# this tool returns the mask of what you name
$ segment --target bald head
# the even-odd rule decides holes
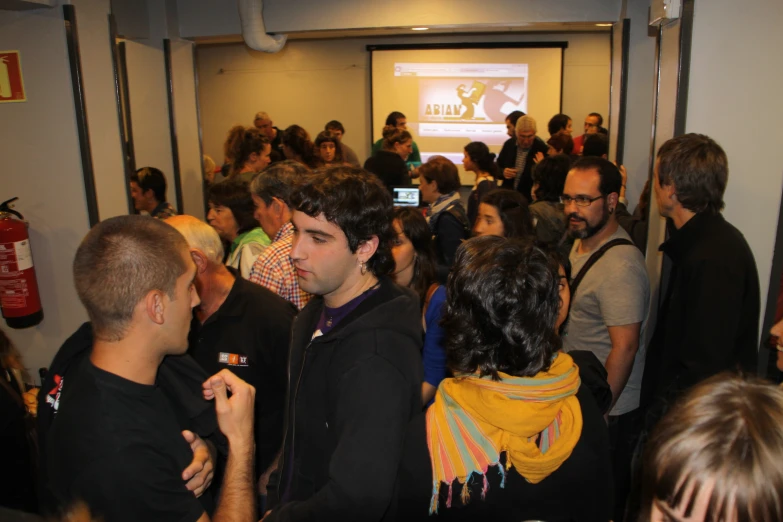
[[[223,245],[218,234],[214,228],[193,216],[185,215],[178,215],[166,219],[165,222],[179,231],[185,238],[190,248],[199,250],[204,253],[208,260],[218,264],[222,264],[224,253]]]

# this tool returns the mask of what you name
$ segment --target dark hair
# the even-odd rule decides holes
[[[430,157],[426,163],[422,164],[419,168],[419,174],[429,182],[435,181],[439,193],[444,195],[449,194],[459,189],[460,185],[459,173],[454,163],[444,157],[439,155],[435,155]]]
[[[526,115],[523,111],[515,110],[508,114],[506,118],[513,126],[515,126],[519,118]]]
[[[324,130],[327,131],[337,130],[344,134],[345,134],[345,130],[343,124],[339,121],[335,120],[331,120],[325,125]]]
[[[495,189],[485,194],[480,203],[482,203],[493,206],[497,211],[503,226],[505,238],[526,238],[534,236],[534,229],[531,216],[526,198],[522,194],[517,191],[508,189]]]
[[[703,212],[718,214],[724,207],[723,197],[728,179],[728,161],[724,150],[713,140],[705,135],[690,133],[670,139],[661,146],[657,155],[659,181],[661,185],[674,185],[678,200],[684,208],[696,213]]]
[[[563,154],[570,155],[573,151],[574,146],[574,142],[571,136],[563,132],[559,132],[551,136],[547,142],[547,144],[559,152]]]
[[[269,140],[256,128],[246,128],[240,125],[232,128],[229,132],[224,148],[225,157],[230,160],[231,169],[229,178],[233,178],[240,172],[252,153],[259,154],[263,152],[264,147],[270,144]]]
[[[315,147],[319,150],[322,143],[333,143],[335,147],[335,153],[334,162],[341,163],[343,162],[342,148],[339,140],[333,135],[331,131],[321,131],[317,136],[315,142]],[[319,159],[320,157],[320,151],[319,153]]]
[[[143,194],[148,190],[152,190],[155,198],[159,202],[166,202],[166,194],[167,186],[166,179],[161,170],[153,167],[143,167],[130,176],[130,181],[136,183],[141,189]]]
[[[281,142],[292,150],[308,167],[313,168],[316,166],[316,159],[314,149],[314,145],[305,129],[298,125],[290,125],[282,134]]]
[[[389,113],[386,119],[385,125],[396,126],[399,119],[407,119],[403,113],[396,111]]]
[[[548,369],[553,356],[561,347],[561,340],[555,329],[560,306],[558,265],[554,260],[534,244],[532,240],[507,239],[494,236],[484,236],[467,240],[457,251],[454,267],[448,279],[446,304],[441,324],[444,330],[443,345],[446,351],[448,368],[455,374],[478,373],[482,376],[490,375],[493,380],[500,380],[499,372],[521,377],[530,377]]]
[[[497,177],[498,171],[497,165],[495,161],[496,155],[490,152],[486,144],[482,142],[476,142],[474,141],[465,146],[464,150],[468,155],[473,163],[477,165],[480,171],[488,173],[494,177]]]
[[[731,520],[744,521],[783,521],[783,469],[780,465],[783,454],[783,390],[767,381],[751,377],[745,378],[726,372],[714,376],[690,389],[657,424],[645,448],[641,485],[641,521],[649,521],[652,504],[657,501],[675,510],[681,507],[688,512],[699,494],[707,496],[709,504],[705,521]]]
[[[383,138],[383,148],[386,150],[393,151],[395,143],[403,143],[409,140],[412,140],[412,136],[408,130],[399,130],[396,126],[388,125],[383,128],[382,134]]]
[[[582,153],[583,157],[601,157],[608,154],[608,139],[606,135],[598,133],[586,135],[583,142],[583,149]]]
[[[423,307],[428,289],[436,280],[436,260],[433,248],[432,232],[426,220],[418,208],[401,207],[394,210],[393,219],[399,221],[404,234],[412,244],[417,257],[414,262],[413,275],[409,286],[419,295],[420,301]]]
[[[362,169],[346,166],[337,166],[318,170],[307,178],[299,189],[292,194],[292,208],[314,218],[323,213],[326,220],[338,226],[346,236],[350,251],[355,252],[362,243],[377,235],[379,241],[376,252],[367,262],[367,266],[377,278],[391,274],[395,266],[391,251],[391,242],[394,236],[392,225],[393,208],[391,195],[381,181],[374,175]]]
[[[208,193],[208,201],[214,205],[228,208],[231,212],[238,226],[238,234],[242,234],[259,226],[258,222],[254,217],[255,206],[252,200],[248,181],[234,180],[228,180],[210,186]]]
[[[537,201],[543,201],[558,202],[562,194],[566,178],[571,167],[571,161],[569,157],[563,154],[559,154],[546,157],[533,167],[532,178],[534,184],[538,184],[535,194]]]
[[[599,189],[600,193],[604,196],[614,193],[620,193],[622,185],[622,177],[617,167],[611,162],[606,159],[598,157],[583,157],[578,160],[572,165],[571,170],[596,170],[600,178]]]
[[[603,123],[603,119],[602,115],[596,112],[592,112],[587,115],[590,116],[598,118],[598,122],[597,124],[599,128],[601,127]]]
[[[112,342],[123,339],[137,305],[150,291],[159,290],[173,298],[177,280],[187,269],[185,258],[189,248],[186,239],[173,227],[160,220],[147,216],[132,215],[113,217],[100,222],[91,229],[78,247],[73,263],[73,272],[76,291],[92,322],[96,338]]]
[[[262,199],[268,205],[272,204],[272,199],[276,198],[282,201],[290,208],[291,206],[291,196],[296,187],[302,182],[304,178],[310,171],[307,167],[298,162],[291,160],[285,160],[271,165],[261,173],[254,177],[249,186],[251,193]]]
[[[548,123],[548,130],[550,135],[553,136],[559,132],[564,130],[568,127],[568,122],[573,120],[569,116],[562,114],[557,114],[550,119]]]

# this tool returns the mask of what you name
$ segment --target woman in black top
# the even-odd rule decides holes
[[[469,240],[459,251],[448,282],[443,327],[448,368],[457,376],[441,382],[433,406],[411,421],[405,443],[399,477],[400,491],[397,520],[468,520],[517,521],[526,520],[607,522],[611,516],[612,485],[607,427],[590,391],[579,384],[581,371],[570,356],[560,352],[559,323],[564,320],[560,264],[556,260],[529,241],[488,236]]]
[[[481,142],[471,142],[464,149],[464,153],[463,166],[466,171],[476,173],[476,178],[475,183],[468,200],[468,204],[467,213],[469,222],[472,227],[476,220],[479,203],[484,195],[490,191],[497,188],[497,184],[495,181],[497,174],[497,166],[495,163],[496,154],[490,152],[487,146]]]
[[[390,191],[396,186],[410,186],[410,178],[406,161],[412,150],[412,135],[407,131],[391,125],[386,125],[383,130],[383,147],[365,161],[364,168],[379,177]]]
[[[433,234],[435,248],[438,265],[438,279],[444,282],[453,261],[457,249],[464,240],[468,238],[470,227],[467,215],[459,195],[460,180],[456,166],[449,160],[442,156],[433,156],[419,168],[420,180],[420,189],[423,201],[429,204],[427,212],[427,219]]]

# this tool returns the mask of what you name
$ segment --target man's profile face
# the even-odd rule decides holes
[[[345,234],[337,225],[326,220],[323,214],[313,217],[296,210],[292,213],[292,222],[295,229],[292,250],[290,255],[295,265],[297,278],[300,286],[306,292],[327,297],[342,288],[357,271],[358,263],[357,254],[351,252]]]
[[[600,127],[598,117],[594,116],[587,116],[585,120],[584,127],[584,134],[597,134]]]
[[[192,317],[192,309],[201,302],[195,286],[196,266],[188,250],[183,250],[182,255],[187,267],[185,271],[177,280],[174,291],[174,296],[166,302],[164,326],[168,342],[167,353],[172,354],[181,354],[186,352],[188,347],[188,338]]]
[[[343,132],[340,130],[331,128],[327,130],[340,142],[343,136]]]
[[[254,217],[264,231],[270,238],[274,238],[278,231],[274,224],[274,212],[272,207],[274,203],[274,199],[270,205],[269,205],[260,197],[253,193],[251,196],[255,206]]]
[[[659,173],[659,168],[660,160],[656,159],[653,176],[653,189],[657,206],[662,217],[670,217],[670,213],[671,207],[670,202],[667,198],[663,187],[660,182]]]
[[[153,193],[151,189],[148,190],[146,196],[145,194],[140,186],[134,181],[130,181],[130,190],[131,196],[134,202],[134,208],[138,211],[150,211],[154,210],[154,205],[151,204],[149,196]]]
[[[573,198],[564,208],[569,234],[576,239],[587,239],[602,230],[609,220],[610,215],[606,198],[601,196],[599,188],[600,178],[598,173],[595,169],[585,170],[572,169],[568,174],[564,188],[563,195]],[[587,206],[579,206],[572,200],[578,197],[596,199]]]
[[[407,119],[405,118],[401,118],[396,120],[396,127],[400,130],[407,130]]]
[[[528,149],[532,147],[536,135],[536,131],[532,130],[520,130],[516,132],[518,146],[523,149]]]
[[[272,120],[267,119],[265,120],[261,120],[259,119],[254,122],[255,127],[259,129],[269,140],[273,140],[275,137],[275,133]]]

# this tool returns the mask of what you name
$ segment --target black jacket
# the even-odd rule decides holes
[[[532,201],[532,171],[535,164],[534,160],[537,153],[542,152],[546,157],[548,150],[548,146],[541,138],[536,137],[526,159],[526,163],[517,190],[525,196],[528,201]],[[498,171],[498,175],[502,181],[502,188],[514,189],[514,179],[504,179],[503,174],[504,168],[515,168],[517,149],[517,139],[511,138],[505,142],[497,159]]]
[[[423,375],[420,351],[422,342],[421,315],[418,297],[384,278],[378,289],[326,334],[311,340],[324,306],[323,297],[314,297],[295,319],[291,345],[289,411],[281,477],[281,493],[285,503],[273,511],[266,521],[368,521],[393,520],[395,515],[398,471],[405,433],[410,419],[421,410],[421,386]]]
[[[364,165],[364,169],[376,175],[390,191],[394,186],[406,186],[410,185],[410,179],[406,162],[397,154],[393,152],[385,150],[379,150],[377,153],[366,160]]]
[[[648,349],[642,388],[642,404],[661,412],[687,388],[724,370],[742,369],[752,373],[756,369],[760,304],[759,281],[754,257],[743,235],[720,215],[697,214],[680,229],[674,232],[660,248],[672,261],[672,271],[654,334]]]
[[[436,256],[438,280],[445,284],[446,279],[455,259],[457,249],[469,236],[471,227],[466,213],[461,201],[455,201],[443,210],[431,216],[429,224],[433,234],[434,248]]]
[[[474,477],[470,482],[471,502],[463,506],[460,499],[462,486],[455,482],[452,494],[452,507],[447,507],[449,488],[441,483],[439,493],[439,508],[437,516],[428,516],[433,487],[431,462],[426,437],[426,422],[424,413],[418,416],[409,425],[400,475],[400,494],[398,520],[408,522],[432,522],[437,520],[500,521],[545,520],[551,522],[592,521],[605,522],[611,518],[612,494],[612,477],[607,426],[590,390],[582,385],[577,394],[583,417],[583,427],[579,440],[570,456],[557,470],[537,484],[530,483],[512,468],[506,471],[505,485],[501,487],[501,477],[495,466],[487,472],[488,486],[485,499],[480,498],[484,480]],[[507,455],[501,453],[501,462],[505,464]]]

